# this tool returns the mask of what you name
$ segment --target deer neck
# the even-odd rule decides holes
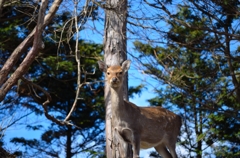
[[[111,88],[111,103],[113,116],[114,114],[117,118],[118,117],[120,112],[124,109],[123,91],[122,88]]]

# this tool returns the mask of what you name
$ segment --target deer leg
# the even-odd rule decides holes
[[[174,142],[173,144],[167,144],[167,148],[168,148],[171,154],[172,158],[177,158],[176,149],[175,151],[176,146]],[[175,140],[175,142],[176,142],[176,141]]]
[[[164,158],[172,158],[171,154],[169,152],[165,146],[164,144],[160,144],[160,145],[154,147],[159,154]]]

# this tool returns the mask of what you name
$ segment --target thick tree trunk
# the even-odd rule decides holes
[[[127,0],[107,0],[106,7],[105,29],[104,44],[104,53],[105,63],[108,65],[113,65],[120,64],[127,59],[126,46],[126,29],[127,7]],[[106,146],[107,158],[110,158],[119,157],[118,154],[119,149],[117,147],[119,142],[115,142],[113,138],[113,135],[111,123],[111,112],[110,91],[109,86],[106,82],[105,87],[105,93],[106,121]],[[124,99],[128,99],[127,89],[128,89],[127,79],[127,75],[126,77],[123,86]],[[124,147],[125,152],[127,152],[127,157],[132,157],[132,152],[130,144],[126,147]]]

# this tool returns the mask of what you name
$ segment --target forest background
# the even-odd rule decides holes
[[[103,60],[103,47],[105,14],[104,10],[110,9],[105,1],[51,0],[36,1],[18,0],[1,0],[0,5],[0,102],[0,141],[1,149],[0,154],[6,154],[4,150],[20,157],[105,157],[105,146],[104,123],[105,112],[103,95],[104,77],[97,67],[97,60]],[[177,1],[171,0],[128,0],[127,36],[127,53],[133,64],[129,76],[129,95],[138,106],[145,98],[153,106],[162,106],[182,116],[183,124],[177,146],[178,157],[240,157],[240,151],[240,60],[240,2],[236,0],[196,0]],[[24,129],[24,136],[19,137],[19,133],[12,134],[10,139],[9,134],[18,129]]]

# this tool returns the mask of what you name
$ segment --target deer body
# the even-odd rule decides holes
[[[159,107],[139,107],[134,104],[123,99],[122,85],[125,73],[126,73],[130,66],[130,61],[126,60],[121,66],[114,66],[108,67],[102,62],[98,62],[100,69],[106,73],[106,77],[111,89],[112,123],[113,128],[116,133],[126,142],[131,144],[133,148],[133,157],[139,157],[140,148],[146,149],[149,148],[154,147],[159,154],[165,158],[177,158],[175,146],[180,129],[181,125],[181,117],[163,108]],[[126,157],[124,153],[120,153],[122,157]]]

